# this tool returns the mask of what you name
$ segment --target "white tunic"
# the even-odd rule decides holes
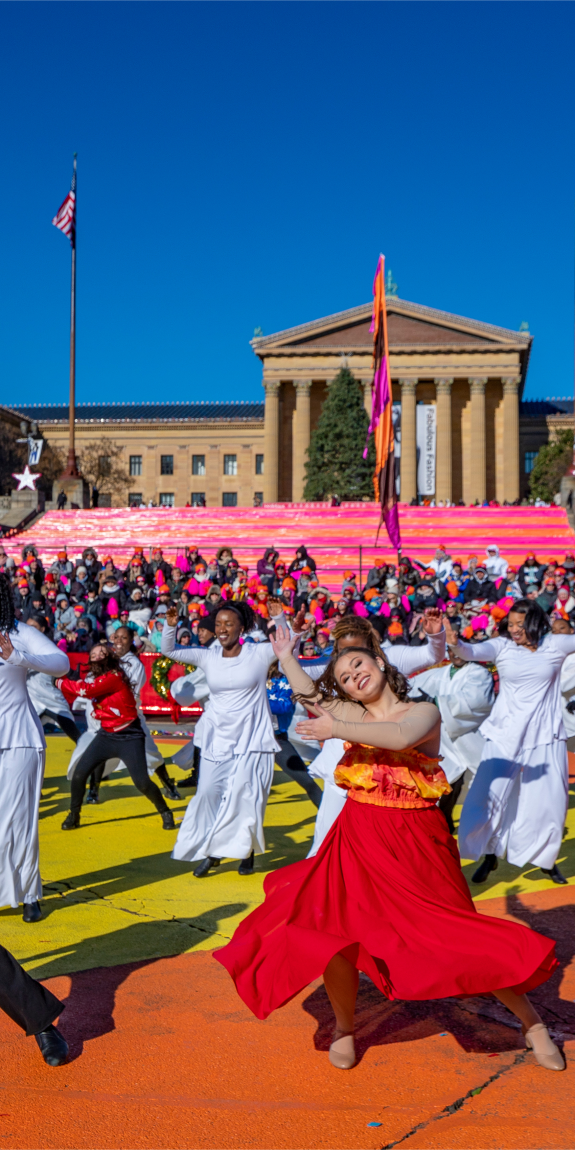
[[[26,683],[27,672],[31,670],[62,677],[69,671],[69,657],[35,628],[19,623],[9,636],[14,649],[8,660],[0,659],[0,904],[15,907],[22,902],[33,902],[42,896],[39,868],[38,819],[45,758],[45,738],[39,718],[30,701]]]
[[[273,778],[275,752],[279,749],[275,739],[266,688],[269,667],[275,656],[270,643],[244,643],[238,657],[226,658],[220,645],[194,649],[193,661],[205,674],[210,696],[210,705],[202,720],[200,781],[196,794],[189,804],[177,838],[172,857],[193,862],[206,857],[227,858],[247,858],[253,849],[257,855],[264,852],[263,818]],[[189,650],[174,648],[176,628],[165,626],[162,635],[162,654],[181,663],[190,661]]]
[[[333,777],[335,769],[344,753],[344,742],[336,737],[325,741],[321,751],[308,768],[310,775],[324,780],[323,794],[317,816],[313,842],[308,857],[315,855],[331,826],[344,807],[347,797],[347,792],[336,785]],[[446,633],[442,630],[438,635],[430,635],[426,646],[412,647],[399,645],[384,647],[387,660],[403,674],[408,676],[442,661],[446,653]],[[317,679],[326,667],[322,665],[321,670],[313,666],[308,672],[312,678]]]
[[[548,869],[554,865],[560,849],[568,801],[568,771],[565,727],[562,718],[561,689],[561,668],[566,657],[575,652],[575,636],[547,634],[535,652],[500,637],[480,644],[459,643],[455,650],[462,658],[496,662],[501,688],[490,716],[479,729],[486,742],[478,772],[464,803],[459,829],[459,848],[462,858],[477,859],[486,853],[495,854],[518,866],[528,863]]]
[[[468,769],[475,775],[480,762],[485,742],[478,729],[491,712],[495,698],[492,674],[486,668],[476,663],[468,663],[459,669],[450,665],[425,671],[417,675],[413,681],[414,692],[419,688],[436,700],[442,719],[440,753],[442,757],[441,766],[450,784],[455,782]]]

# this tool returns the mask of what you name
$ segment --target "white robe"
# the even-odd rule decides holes
[[[22,902],[34,902],[43,896],[39,868],[39,851],[38,830],[39,808],[44,770],[46,744],[40,720],[30,701],[26,681],[28,670],[63,677],[69,670],[68,656],[35,628],[17,622],[16,630],[9,635],[14,649],[8,660],[0,659],[0,905],[16,907]]]
[[[310,775],[324,780],[323,794],[317,816],[313,842],[308,857],[315,855],[333,823],[343,809],[347,798],[347,791],[337,786],[333,777],[335,769],[344,753],[344,742],[336,737],[325,741],[321,751],[309,766]],[[445,659],[446,647],[445,631],[441,631],[438,635],[429,636],[427,645],[417,647],[384,645],[386,659],[403,674],[409,676]],[[310,667],[310,677],[317,679],[326,667],[322,665],[321,669]]]
[[[195,667],[194,671],[173,681],[170,688],[170,692],[175,701],[181,706],[189,706],[194,702],[202,702],[205,713],[209,703],[209,689],[204,671],[199,667]],[[201,734],[204,716],[202,713],[195,726],[193,739],[183,745],[172,757],[172,762],[181,769],[191,769],[193,765],[194,747],[201,748]],[[217,639],[209,647],[222,646]],[[193,658],[189,661],[193,663]]]
[[[449,665],[424,671],[413,678],[413,693],[420,689],[435,699],[442,717],[440,753],[442,757],[441,766],[450,784],[454,783],[468,768],[475,776],[483,751],[485,742],[478,729],[490,713],[495,699],[492,674],[486,668],[477,663],[468,663],[457,669]]]
[[[194,862],[207,857],[228,858],[247,858],[253,849],[257,855],[265,852],[263,820],[273,777],[274,759],[277,749],[266,688],[269,667],[275,656],[271,644],[245,642],[238,657],[226,658],[220,645],[207,648],[194,648],[193,660],[205,673],[210,695],[210,706],[202,718],[200,780],[196,794],[189,804],[179,831],[172,857]],[[179,662],[189,661],[189,651],[174,647],[176,629],[166,626],[162,634],[162,654]]]
[[[528,863],[549,869],[554,865],[560,849],[568,802],[568,772],[566,734],[562,716],[561,671],[565,658],[575,652],[575,636],[547,634],[535,652],[502,637],[478,644],[459,643],[455,650],[463,659],[495,662],[499,675],[500,689],[491,713],[480,729],[486,743],[477,775],[464,803],[459,828],[459,848],[462,858],[477,859],[486,853],[495,854],[518,866]]]
[[[567,749],[572,752],[575,751],[575,714],[571,714],[567,709],[567,704],[575,698],[575,654],[568,656],[562,665],[560,683],[561,688],[563,721],[567,736]]]
[[[39,717],[47,710],[55,714],[61,715],[75,721],[69,705],[62,692],[56,687],[53,679],[50,675],[40,672],[28,672],[27,687],[31,703]]]

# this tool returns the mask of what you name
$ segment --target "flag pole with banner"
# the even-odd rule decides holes
[[[80,478],[75,449],[75,361],[76,339],[76,196],[77,174],[77,155],[75,152],[73,164],[73,174],[69,193],[51,223],[70,239],[71,247],[71,301],[70,324],[70,368],[69,391],[69,448],[66,468],[61,478],[66,479],[71,478],[76,479]]]
[[[382,524],[384,523],[392,546],[400,553],[401,546],[396,485],[392,409],[392,392],[389,368],[389,356],[385,291],[385,257],[380,255],[373,286],[374,303],[371,329],[373,336],[373,356],[372,415],[367,436],[373,433],[376,457],[374,475],[375,498],[381,505],[380,519],[376,539],[376,546]],[[367,458],[367,443],[363,456]]]

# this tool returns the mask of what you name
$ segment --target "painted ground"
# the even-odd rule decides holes
[[[477,898],[482,913],[512,915],[557,939],[562,971],[534,996],[548,1023],[564,1044],[569,1065],[566,1074],[546,1073],[524,1050],[518,1028],[505,1010],[489,998],[388,1004],[365,978],[361,980],[359,1006],[359,1065],[347,1074],[329,1065],[330,1011],[321,983],[314,984],[264,1024],[252,1018],[210,952],[229,937],[240,918],[260,900],[265,872],[305,855],[312,835],[314,809],[300,790],[278,771],[267,814],[268,849],[253,877],[240,878],[232,862],[204,881],[192,879],[190,868],[169,859],[175,832],[166,832],[123,773],[103,787],[103,803],[85,809],[82,829],[67,835],[59,829],[69,796],[65,773],[72,745],[65,738],[51,738],[41,820],[41,863],[45,885],[44,920],[27,926],[13,909],[0,911],[2,941],[67,1003],[60,1026],[71,1044],[71,1063],[55,1070],[44,1066],[34,1043],[0,1015],[0,1141],[4,1147],[33,1148],[213,1148],[378,1148],[382,1147],[447,1148],[571,1148],[575,1143],[575,814],[570,812],[561,864],[570,886],[561,888],[541,879],[539,871],[502,866]],[[181,819],[187,800],[172,805]]]

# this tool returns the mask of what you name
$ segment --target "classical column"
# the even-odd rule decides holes
[[[372,379],[362,382],[364,397],[364,406],[370,420],[372,415]]]
[[[470,418],[470,497],[471,503],[478,499],[481,504],[486,499],[486,439],[485,416],[485,392],[487,381],[487,377],[469,379],[471,403]]]
[[[292,502],[302,502],[306,480],[305,469],[310,438],[310,402],[311,380],[293,380],[296,391],[296,407],[294,413],[292,451]]]
[[[452,454],[451,393],[453,378],[435,379],[436,395],[436,478],[435,501],[452,501]]]
[[[417,494],[416,422],[416,399],[417,379],[400,379],[399,383],[401,387],[401,432],[400,495],[401,501],[409,504]]]
[[[265,396],[264,439],[264,471],[263,482],[265,503],[273,503],[278,501],[278,448],[279,426],[279,382],[264,380]]]
[[[514,502],[520,495],[519,421],[519,411],[518,394],[520,382],[520,377],[502,378],[503,390],[503,435],[504,449],[503,474],[504,498],[510,503]]]

